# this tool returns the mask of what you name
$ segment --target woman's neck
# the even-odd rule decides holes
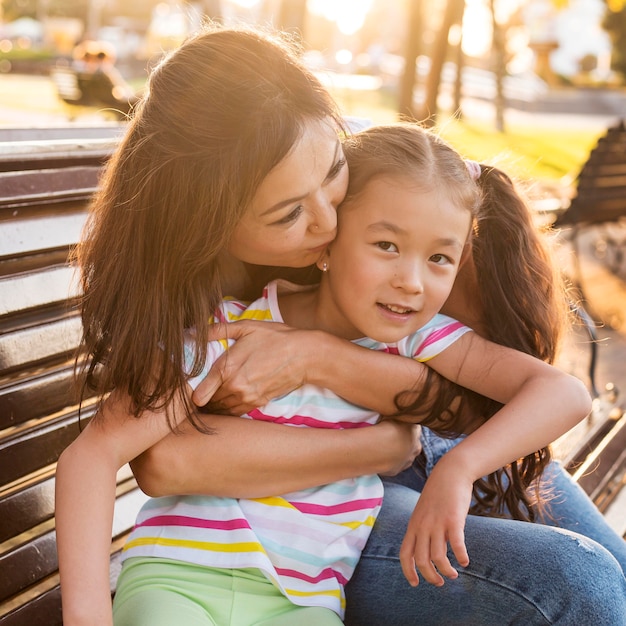
[[[220,258],[220,279],[223,296],[230,296],[243,299],[247,298],[252,287],[252,281],[245,264],[225,251]]]

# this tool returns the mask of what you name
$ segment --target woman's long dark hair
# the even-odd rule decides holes
[[[149,78],[146,98],[137,106],[121,145],[108,163],[75,258],[81,270],[83,339],[79,384],[101,398],[114,387],[129,395],[131,414],[166,408],[175,397],[182,397],[191,420],[194,412],[183,394],[186,377],[183,352],[184,328],[195,327],[197,333],[196,352],[192,374],[198,374],[206,358],[208,321],[222,298],[219,260],[232,233],[264,178],[290,152],[309,121],[331,119],[341,128],[342,121],[333,100],[312,73],[301,64],[294,43],[247,27],[224,28],[212,27],[192,37],[157,66]]]

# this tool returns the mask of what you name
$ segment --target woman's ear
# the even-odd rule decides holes
[[[323,272],[327,272],[329,268],[330,253],[329,253],[328,249],[321,258],[317,261],[316,266]]]

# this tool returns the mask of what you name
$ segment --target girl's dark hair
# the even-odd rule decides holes
[[[478,331],[488,339],[552,363],[556,357],[559,341],[567,319],[568,308],[564,283],[551,256],[546,241],[533,221],[531,212],[509,177],[494,167],[481,166],[481,173],[476,183],[472,180],[462,157],[433,133],[410,123],[371,128],[346,141],[345,151],[350,170],[350,180],[347,199],[356,197],[373,177],[384,175],[408,177],[418,190],[437,189],[472,212],[476,216],[472,241],[472,261],[475,269],[483,324]],[[407,391],[396,398],[397,416],[415,415],[418,422],[445,437],[454,437],[473,431],[502,408],[500,404],[448,381],[429,369],[419,392]],[[507,511],[516,519],[533,520],[543,500],[538,481],[552,457],[547,446],[475,483],[473,513],[504,516]]]
[[[219,258],[262,180],[290,151],[310,120],[334,119],[340,128],[343,123],[334,102],[316,78],[298,61],[298,49],[288,39],[244,27],[228,28],[208,27],[165,58],[150,75],[146,96],[136,108],[121,144],[107,165],[76,255],[81,272],[83,337],[82,352],[86,357],[79,369],[79,384],[95,391],[100,400],[114,387],[129,394],[131,412],[137,417],[142,411],[164,409],[184,388],[186,376],[183,353],[184,328],[196,327],[198,345],[192,374],[198,374],[206,357],[208,320],[222,298]],[[185,399],[188,416],[193,419],[191,408]]]

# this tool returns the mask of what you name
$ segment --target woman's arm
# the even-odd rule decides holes
[[[202,434],[187,422],[182,425],[179,433],[169,435],[133,461],[131,466],[142,490],[152,496],[195,494],[248,498],[276,495],[365,474],[394,474],[409,466],[421,449],[418,427],[391,421],[366,428],[345,430],[298,428],[233,417],[208,415],[201,418],[215,433],[210,435]]]
[[[228,338],[235,340],[235,344],[214,363],[208,375],[194,391],[193,400],[199,407],[210,403],[224,412],[234,415],[241,415],[306,383],[329,389],[352,403],[367,407],[384,415],[397,412],[394,399],[399,392],[418,388],[426,376],[426,366],[411,359],[368,349],[322,331],[294,329],[284,324],[244,320],[226,324],[214,324],[210,330],[209,340]]]
[[[87,624],[112,625],[112,616],[109,581],[109,561],[117,472],[120,467],[165,436],[170,430],[164,415],[157,413],[144,415],[140,418],[131,417],[126,409],[127,404],[114,394],[105,403],[101,412],[60,456],[56,473],[56,501],[55,505],[57,544],[62,594],[64,626]]]

